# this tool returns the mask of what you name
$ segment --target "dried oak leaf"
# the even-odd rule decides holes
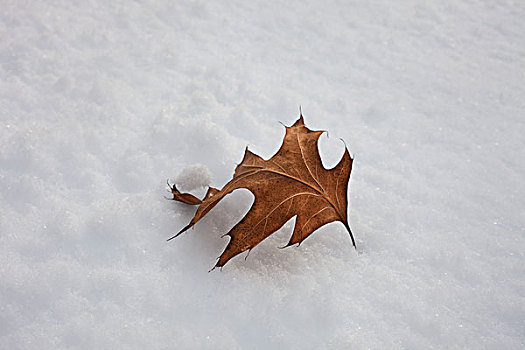
[[[217,204],[226,195],[239,188],[245,188],[251,191],[255,197],[254,203],[244,218],[231,229],[227,234],[231,239],[215,266],[221,267],[235,256],[254,247],[281,227],[292,217],[297,216],[293,233],[286,247],[295,244],[299,244],[317,229],[326,224],[336,221],[341,221],[349,233],[354,247],[355,242],[347,220],[347,189],[353,161],[346,146],[342,159],[333,169],[324,169],[318,150],[318,140],[324,131],[314,131],[307,128],[302,115],[291,127],[286,127],[286,133],[282,145],[276,154],[267,161],[246,149],[243,159],[236,168],[233,178],[220,190],[210,187],[202,201],[192,195],[180,193],[175,186],[171,187],[174,200],[190,204],[200,204],[193,218],[187,226],[169,240],[173,239],[193,226]]]

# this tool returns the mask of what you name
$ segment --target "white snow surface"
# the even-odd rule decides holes
[[[235,1],[46,1],[2,0],[0,18],[0,349],[523,349],[525,345],[525,2],[521,1]],[[223,235],[247,212],[254,197],[245,189],[232,193],[190,231],[169,242],[165,241],[188,223],[196,208],[167,200],[167,177],[182,188],[202,196],[208,184],[219,188],[229,180],[246,147],[268,159],[280,146],[285,126],[296,121],[301,104],[308,128],[328,131],[319,143],[325,167],[334,166],[343,153],[342,138],[355,158],[349,193],[349,220],[358,244],[355,251],[342,224],[336,222],[319,229],[300,246],[280,249],[290,238],[293,220],[250,252],[236,257],[223,268],[208,272],[229,241]]]

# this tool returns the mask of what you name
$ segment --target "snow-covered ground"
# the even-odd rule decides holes
[[[307,349],[524,349],[525,343],[525,7],[524,1],[236,1],[36,1],[2,0],[0,15],[0,349]],[[234,192],[191,230],[171,242],[165,240],[189,222],[196,208],[165,200],[167,177],[184,189],[202,194],[206,185],[223,186],[242,157],[245,146],[267,159],[278,149],[286,126],[296,121],[300,103],[308,128],[329,130],[319,144],[327,168],[335,164],[343,152],[342,137],[355,157],[349,192],[349,219],[359,248],[355,251],[343,226],[337,222],[321,228],[298,248],[276,249],[288,242],[293,221],[253,250],[247,260],[241,254],[223,268],[208,272],[229,240],[220,237],[247,212],[253,197],[245,190]]]

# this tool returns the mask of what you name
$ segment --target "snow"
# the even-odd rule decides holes
[[[525,3],[518,1],[352,1],[284,2],[135,1],[37,2],[5,0],[0,15],[0,349],[212,348],[217,349],[321,348],[384,349],[521,349],[525,347],[525,118]],[[253,197],[243,189],[229,196],[190,231],[169,242],[165,241],[190,221],[195,208],[165,200],[168,177],[182,189],[201,195],[208,184],[219,188],[229,180],[246,147],[267,159],[278,149],[286,126],[295,121],[301,104],[308,128],[327,130],[319,145],[326,167],[334,165],[343,153],[343,139],[355,158],[349,193],[349,221],[358,243],[355,251],[343,226],[337,222],[319,229],[298,248],[276,249],[289,241],[293,220],[246,255],[237,256],[222,269],[208,273],[229,239],[220,237],[247,212]]]

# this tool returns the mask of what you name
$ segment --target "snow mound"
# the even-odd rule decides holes
[[[195,165],[190,165],[181,170],[181,172],[176,176],[175,180],[175,184],[183,191],[190,191],[195,189],[204,187],[209,186],[212,180],[212,174],[208,167],[204,165],[200,164],[193,164]]]

